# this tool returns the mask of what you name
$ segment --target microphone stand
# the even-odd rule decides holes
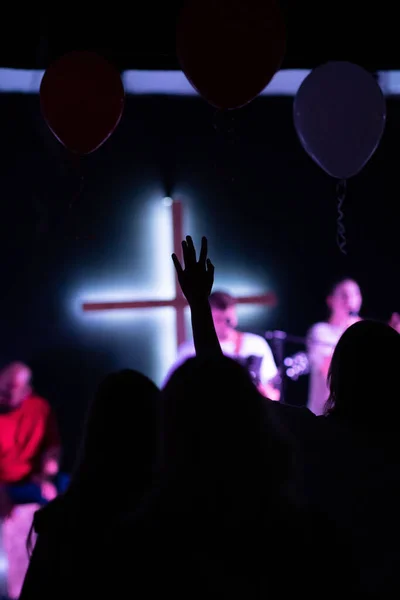
[[[271,342],[271,344],[275,357],[279,374],[277,380],[277,386],[280,392],[280,402],[284,404],[285,402],[285,378],[284,380],[285,368],[284,362],[285,358],[285,344],[288,342],[299,344],[306,344],[306,339],[301,337],[295,336],[279,330],[269,331],[265,332],[265,339]]]
[[[282,331],[268,331],[266,332],[265,333],[265,338],[269,340],[278,339],[284,341],[300,344],[306,344],[306,338],[292,335]]]

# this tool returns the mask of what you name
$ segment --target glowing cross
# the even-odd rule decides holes
[[[186,340],[185,323],[185,307],[188,305],[181,291],[176,275],[175,278],[175,297],[169,300],[145,300],[125,301],[87,302],[82,305],[85,312],[94,311],[101,311],[127,309],[132,310],[150,308],[171,307],[175,309],[176,315],[176,340],[178,346]],[[178,201],[174,201],[171,205],[172,214],[173,244],[173,251],[181,260],[182,256],[182,250],[181,243],[184,238],[183,227],[183,212],[182,203]],[[272,306],[276,304],[276,297],[272,292],[262,295],[248,296],[235,298],[238,304],[250,304]]]

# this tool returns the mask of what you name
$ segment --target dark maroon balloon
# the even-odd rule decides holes
[[[217,109],[235,109],[246,105],[263,91],[282,64],[285,50],[285,26],[282,14],[275,0],[188,0],[181,13],[177,26],[177,54],[182,69],[189,81],[202,97]]]
[[[123,86],[119,72],[105,59],[92,52],[71,52],[52,63],[43,76],[40,89],[40,99],[42,112],[47,124],[54,135],[67,149],[76,154],[85,155],[95,151],[109,138],[116,128],[122,116],[125,97]]]

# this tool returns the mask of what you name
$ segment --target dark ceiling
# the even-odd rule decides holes
[[[89,49],[98,51],[113,60],[120,69],[174,69],[178,67],[175,51],[175,22],[182,0],[163,0],[123,4],[115,0],[107,3],[108,8],[101,8],[99,2],[92,4],[92,10],[76,10],[72,4],[59,4],[48,10],[21,7],[2,9],[0,45],[0,66],[20,68],[45,68],[53,58],[73,49]],[[283,4],[288,30],[288,44],[284,68],[311,68],[328,60],[349,60],[372,70],[400,68],[400,28],[396,13],[396,3],[385,0],[376,3],[325,0],[318,3],[307,0],[285,0]]]

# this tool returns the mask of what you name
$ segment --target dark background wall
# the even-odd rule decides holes
[[[164,295],[164,284],[157,289],[157,279],[168,279],[170,245],[162,235],[157,248],[156,225],[147,223],[165,195],[179,195],[185,204],[186,229],[198,239],[203,233],[209,237],[210,252],[216,265],[217,284],[241,292],[274,289],[280,298],[277,309],[242,312],[242,326],[261,333],[275,327],[303,336],[310,324],[325,316],[324,301],[327,285],[338,276],[348,273],[359,281],[365,297],[364,314],[384,319],[400,306],[398,228],[400,215],[397,185],[399,166],[398,135],[400,116],[398,103],[389,101],[387,129],[380,148],[362,174],[350,182],[345,208],[349,256],[341,256],[336,243],[335,183],[315,166],[300,148],[292,125],[292,99],[261,98],[229,119],[216,115],[203,101],[193,98],[128,98],[124,118],[114,136],[98,151],[79,166],[72,162],[41,121],[37,96],[0,96],[1,205],[0,232],[1,263],[1,364],[20,358],[33,366],[37,390],[51,401],[59,415],[66,451],[66,467],[70,466],[86,405],[99,379],[110,370],[131,365],[159,379],[163,357],[157,340],[173,335],[172,311],[162,310],[154,320],[148,313],[91,317],[80,312],[80,301],[95,290],[138,289]],[[300,403],[306,399],[305,379],[288,387],[288,400]],[[156,274],[151,272],[154,252],[162,258]],[[84,174],[84,192],[77,198],[80,172]],[[123,414],[123,398],[115,408]]]

